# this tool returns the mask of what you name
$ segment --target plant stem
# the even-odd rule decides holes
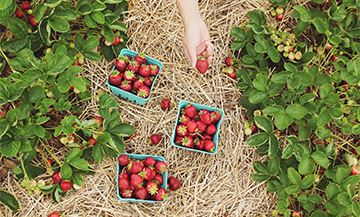
[[[348,141],[341,138],[335,135],[330,136],[336,139],[340,140],[351,146],[351,147],[355,149],[355,146],[354,146],[349,142]],[[346,149],[345,150],[347,151],[351,153],[351,152]]]
[[[55,159],[59,166],[61,166],[62,165],[60,161],[51,151],[43,142],[41,139],[40,141],[45,148],[51,156]]]
[[[25,179],[29,179],[28,175],[27,174],[24,166],[23,157],[23,153],[21,153],[19,157],[21,164],[22,169],[24,174]]]

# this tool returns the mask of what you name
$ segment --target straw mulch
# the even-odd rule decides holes
[[[271,3],[266,0],[249,1],[245,0],[232,1],[228,0],[204,0],[199,3],[200,12],[208,26],[210,37],[215,47],[214,59],[207,74],[203,75],[190,67],[182,51],[183,25],[174,0],[163,0],[149,1],[129,0],[130,6],[126,22],[129,38],[128,48],[138,52],[144,52],[148,55],[163,62],[164,66],[156,81],[151,97],[143,106],[115,97],[119,102],[122,121],[127,122],[136,128],[137,135],[134,140],[125,142],[125,153],[146,154],[163,156],[168,164],[168,175],[177,177],[182,183],[182,187],[177,192],[170,192],[169,199],[162,203],[133,203],[119,202],[116,191],[116,159],[105,158],[102,164],[95,164],[96,174],[85,177],[85,187],[79,190],[72,190],[58,205],[52,201],[49,194],[29,195],[11,171],[1,184],[1,189],[6,189],[14,194],[20,202],[20,209],[16,214],[0,204],[0,216],[47,216],[52,210],[69,216],[236,216],[257,216],[261,214],[270,214],[276,205],[276,196],[268,192],[264,183],[256,183],[250,178],[254,172],[252,165],[255,160],[264,160],[255,153],[255,149],[247,145],[244,133],[245,111],[240,105],[241,92],[236,87],[237,82],[221,72],[225,57],[231,55],[230,43],[234,39],[230,34],[230,29],[247,19],[247,11],[258,9],[268,12]],[[215,155],[207,155],[176,148],[170,142],[177,113],[178,103],[183,100],[223,109],[225,113],[219,139],[219,152]],[[83,74],[92,82],[91,90],[95,95],[99,90],[111,93],[106,84],[106,79],[114,63],[104,60],[99,62],[85,61]],[[97,99],[93,98],[84,108],[85,112],[80,118],[92,118],[97,115]],[[177,105],[170,111],[162,111],[159,104],[163,98],[169,98]],[[162,134],[163,139],[159,145],[149,145],[147,140],[152,133]],[[65,155],[69,149],[64,148],[55,153],[60,157]],[[46,174],[41,177],[51,184],[51,174]]]

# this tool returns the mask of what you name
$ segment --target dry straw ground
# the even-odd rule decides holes
[[[116,159],[105,158],[102,164],[95,164],[96,175],[86,176],[84,188],[77,191],[73,190],[58,204],[53,203],[49,194],[29,195],[11,171],[1,183],[1,189],[6,189],[15,195],[20,203],[20,209],[16,214],[0,204],[0,216],[47,216],[52,210],[70,216],[232,216],[257,216],[261,214],[270,214],[275,208],[277,198],[266,190],[266,185],[251,180],[253,162],[262,159],[255,152],[254,148],[247,146],[244,134],[244,110],[240,105],[241,92],[235,87],[237,82],[221,72],[225,57],[231,54],[230,44],[233,38],[230,34],[231,27],[238,26],[246,19],[248,11],[258,9],[268,12],[270,5],[269,0],[235,0],[202,0],[199,4],[201,14],[208,26],[210,37],[215,46],[214,59],[207,74],[202,75],[189,66],[182,51],[182,42],[183,28],[175,0],[129,0],[130,6],[126,23],[130,39],[127,48],[139,52],[144,52],[148,55],[163,62],[164,66],[155,84],[151,97],[144,106],[118,98],[122,120],[131,124],[136,128],[137,135],[133,141],[126,141],[125,151],[129,153],[158,155],[164,156],[168,164],[168,174],[181,180],[182,186],[177,192],[170,192],[169,199],[163,203],[153,204],[119,202],[116,191]],[[225,113],[219,139],[219,151],[215,156],[179,149],[171,145],[170,141],[175,122],[179,102],[183,100],[194,102],[223,109]],[[105,60],[98,62],[85,62],[82,74],[92,82],[91,90],[95,95],[99,90],[110,92],[105,82],[113,64]],[[94,117],[97,113],[97,99],[94,99],[86,105],[82,118]],[[171,111],[163,112],[159,104],[163,98],[169,98],[177,105]],[[152,133],[159,133],[164,137],[159,145],[149,145],[147,140]],[[64,148],[55,153],[60,157],[66,154],[68,150]],[[40,177],[51,183],[51,176],[47,174]]]

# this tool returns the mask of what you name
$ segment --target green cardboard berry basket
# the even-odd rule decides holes
[[[119,154],[117,158],[117,179],[116,177],[117,190],[118,198],[122,201],[132,202],[151,203],[160,203],[165,201],[163,200],[164,201],[148,200],[144,200],[133,198],[124,198],[120,196],[119,182],[118,184],[119,179],[118,177],[123,167],[119,165],[118,159],[121,154]],[[131,158],[139,160],[144,160],[149,157],[153,157],[156,162],[161,161],[166,162],[163,156],[144,155],[131,154],[125,153],[121,153],[130,157]],[[161,187],[167,190],[167,171],[165,171],[162,175],[163,179],[163,183],[162,183]]]
[[[155,77],[150,88],[150,93],[148,97],[147,98],[143,98],[138,96],[137,95],[123,90],[118,87],[114,86],[109,83],[109,78],[108,78],[106,83],[110,88],[112,93],[115,95],[133,102],[136,102],[137,104],[144,105],[146,101],[150,98],[153,86],[163,66],[163,63],[157,60],[150,57],[146,56],[146,63],[147,65],[152,64],[157,64],[159,68],[159,72]],[[126,49],[122,49],[119,56],[127,55],[131,57],[132,58],[139,54],[138,52],[133,51]],[[115,70],[115,64],[114,66],[110,74]]]
[[[172,137],[171,142],[172,145],[176,147],[192,151],[200,152],[202,153],[209,154],[213,155],[217,153],[218,149],[218,141],[220,126],[224,115],[224,111],[220,109],[203,105],[191,102],[185,101],[181,101],[179,104],[178,112],[176,121]],[[215,144],[215,148],[214,152],[210,152],[203,150],[199,150],[194,148],[190,148],[182,146],[175,144],[176,128],[178,125],[179,118],[181,114],[181,109],[186,107],[189,103],[195,107],[197,111],[204,109],[208,110],[210,113],[214,111],[221,111],[221,117],[219,121],[215,124],[217,131],[213,136],[213,141]]]

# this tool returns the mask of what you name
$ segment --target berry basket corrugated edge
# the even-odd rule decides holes
[[[191,102],[185,101],[181,101],[179,104],[178,112],[176,121],[171,141],[171,144],[176,147],[188,150],[193,151],[199,152],[207,154],[211,154],[213,155],[217,153],[218,149],[218,141],[220,126],[224,115],[224,111],[221,109],[213,107],[203,105]],[[181,109],[186,107],[188,103],[189,103],[195,107],[197,111],[201,110],[202,109],[206,109],[210,112],[215,111],[221,111],[221,119],[216,123],[216,127],[217,131],[214,135],[213,137],[213,141],[215,144],[215,151],[213,152],[211,152],[200,150],[193,148],[189,148],[181,146],[175,144],[176,128],[178,125],[179,118],[181,114]]]
[[[165,201],[148,200],[144,200],[133,198],[124,198],[120,196],[119,182],[118,184],[119,179],[118,176],[119,176],[121,167],[118,160],[120,155],[123,154],[124,154],[130,157],[131,158],[143,160],[149,157],[153,157],[156,162],[161,161],[166,162],[163,156],[146,155],[142,155],[134,154],[122,153],[118,155],[117,160],[117,170],[116,185],[118,198],[122,201],[132,202],[151,203],[160,203]],[[161,186],[166,190],[167,190],[167,171],[166,171],[162,174],[163,178],[163,182]]]
[[[127,99],[130,101],[138,103],[136,104],[144,105],[146,101],[150,98],[153,86],[163,66],[163,63],[155,59],[148,56],[146,56],[146,63],[147,65],[151,64],[155,64],[159,66],[159,72],[155,77],[150,88],[150,93],[148,97],[147,98],[143,98],[138,96],[134,94],[123,90],[117,87],[110,84],[109,81],[109,75],[106,82],[106,83],[110,88],[112,93],[117,96],[119,96],[122,98]],[[140,53],[130,50],[126,49],[122,49],[119,56],[127,55],[131,57],[135,57],[135,56]],[[112,73],[115,68],[115,63],[114,65],[110,74]]]

